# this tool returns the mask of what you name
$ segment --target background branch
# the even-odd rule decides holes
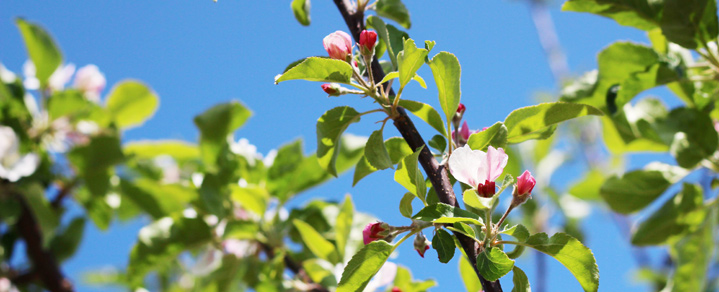
[[[426,145],[424,141],[406,112],[403,108],[398,108],[398,117],[394,119],[394,125],[414,151],[422,147],[419,157],[419,161],[430,180],[438,196],[440,202],[459,207],[446,168],[438,163]],[[359,35],[365,28],[363,11],[356,11],[349,0],[333,0],[349,29],[356,42],[359,42]],[[462,246],[464,251],[475,270],[484,290],[488,292],[501,292],[502,289],[499,281],[486,281],[476,268],[477,246],[475,241],[459,233],[455,233]],[[374,58],[371,67],[373,74],[374,81],[378,83],[383,79],[385,75],[377,58]],[[390,95],[394,95],[393,89],[390,89]]]

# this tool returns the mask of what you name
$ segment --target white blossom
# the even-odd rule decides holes
[[[20,141],[12,128],[5,126],[0,126],[0,178],[4,178],[14,182],[23,177],[28,176],[34,173],[40,161],[39,156],[34,153],[29,153],[22,155],[19,150]]]

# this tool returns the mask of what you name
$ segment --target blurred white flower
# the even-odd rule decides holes
[[[222,260],[223,252],[219,250],[212,247],[210,247],[201,253],[192,268],[190,269],[192,274],[196,276],[205,276],[211,273],[219,268],[222,264]]]
[[[242,258],[248,255],[255,254],[257,246],[251,242],[247,240],[229,239],[225,239],[222,243],[224,249],[227,254],[232,254],[238,258]]]
[[[385,263],[367,285],[364,290],[364,292],[368,292],[381,291],[381,289],[377,289],[390,284],[393,282],[397,272],[397,265],[392,262],[385,262]]]
[[[93,64],[89,64],[79,69],[75,77],[73,86],[77,89],[83,91],[87,99],[96,103],[99,103],[100,99],[100,94],[106,85],[106,80],[104,74],[100,72],[97,66]]]
[[[567,217],[579,219],[583,218],[587,216],[591,213],[591,207],[588,203],[584,201],[567,194],[560,197],[559,202]]]
[[[263,165],[264,163],[265,167],[269,167],[273,165],[274,161],[277,156],[277,152],[278,153],[276,149],[273,149],[269,151],[263,160]]]
[[[12,285],[11,281],[7,278],[0,278],[0,292],[18,292],[19,290],[15,287]]]
[[[242,138],[235,142],[230,141],[230,149],[232,152],[245,158],[250,166],[255,166],[255,160],[261,160],[263,159],[261,154],[257,152],[257,147],[249,143],[249,142],[246,138]]]
[[[11,71],[7,70],[7,69],[4,65],[0,63],[0,80],[5,83],[14,83],[17,78],[17,76]]]
[[[65,85],[69,82],[75,71],[75,65],[71,63],[66,65],[60,65],[50,77],[48,80],[48,88],[53,91],[63,90]],[[40,82],[36,76],[36,68],[31,60],[27,60],[23,66],[23,75],[26,77],[23,83],[25,88],[29,90],[37,90],[40,86]]]
[[[180,176],[181,172],[179,167],[175,160],[171,156],[167,155],[161,155],[154,158],[154,164],[162,170],[163,178],[162,176],[161,182],[165,184],[172,184],[180,182]]]
[[[35,172],[36,169],[39,164],[39,156],[34,153],[28,153],[22,156],[19,150],[19,140],[12,128],[5,126],[0,126],[0,178],[4,178],[14,182],[18,180],[22,177],[28,176]]]
[[[201,173],[193,173],[191,176],[191,180],[195,186],[195,187],[199,187],[201,186],[204,179],[204,175]]]

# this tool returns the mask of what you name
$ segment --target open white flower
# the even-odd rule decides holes
[[[19,152],[19,140],[12,128],[5,126],[0,126],[0,178],[4,178],[12,182],[16,181],[23,177],[28,176],[35,172],[36,169],[39,164],[39,159],[38,155],[34,153],[30,153],[23,155]]]
[[[448,162],[450,171],[457,180],[466,184],[477,190],[479,195],[485,197],[491,197],[495,192],[495,181],[501,174],[508,161],[508,156],[502,148],[496,149],[490,145],[487,152],[479,150],[473,150],[467,145],[466,145],[455,150],[450,157]]]

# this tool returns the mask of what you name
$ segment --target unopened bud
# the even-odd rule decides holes
[[[330,83],[332,84],[322,84],[321,86],[324,92],[328,94],[330,96],[340,96],[341,89],[340,85],[335,83]]]
[[[370,224],[366,225],[363,231],[363,239],[365,245],[377,240],[385,238],[390,235],[390,227],[387,223],[381,222],[370,223]]]
[[[374,53],[374,48],[376,43],[377,37],[377,33],[373,31],[368,30],[364,30],[360,33],[359,44],[360,53],[365,56],[372,56]]]
[[[424,257],[425,252],[429,249],[430,244],[431,244],[427,239],[422,233],[417,233],[413,243],[414,244],[414,248],[423,259]]]
[[[531,193],[533,189],[536,184],[536,181],[529,171],[525,170],[525,172],[517,178],[517,183],[514,187],[512,205],[516,207],[524,203],[531,197]]]
[[[455,128],[458,128],[462,119],[463,115],[466,110],[466,107],[461,102],[458,106],[457,110],[452,119]]]
[[[346,33],[342,31],[337,31],[330,34],[323,39],[323,43],[325,50],[329,53],[330,58],[345,61],[347,61],[348,57],[352,55],[352,46],[351,37]]]

